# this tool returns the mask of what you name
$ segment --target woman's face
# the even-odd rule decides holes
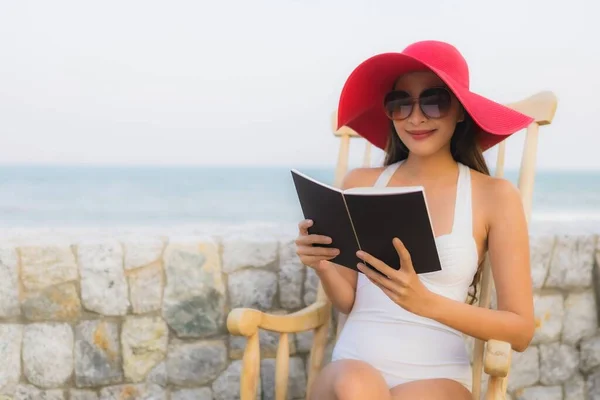
[[[464,118],[462,107],[456,98],[451,92],[435,91],[427,90],[434,88],[445,88],[446,86],[442,80],[431,71],[419,71],[403,75],[396,81],[395,92],[396,105],[394,109],[395,117],[392,122],[399,137],[411,153],[421,156],[429,156],[441,150],[450,148],[450,141],[455,129],[456,124]],[[419,105],[418,98],[423,95],[427,95],[426,100],[423,105],[425,114]],[[409,105],[408,97],[413,98],[412,111]],[[410,110],[410,115],[406,115]],[[442,107],[438,107],[441,103]]]

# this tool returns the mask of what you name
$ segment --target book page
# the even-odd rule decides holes
[[[290,171],[291,173],[299,176],[313,183],[321,186],[330,190],[342,193],[340,189],[317,180],[303,173],[296,169],[291,169]]]
[[[345,194],[370,195],[377,195],[396,194],[407,193],[424,192],[424,188],[421,186],[390,186],[386,187],[356,187],[347,189],[342,192]]]

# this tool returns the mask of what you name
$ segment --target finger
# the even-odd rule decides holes
[[[331,257],[336,257],[341,252],[337,249],[331,248],[318,247],[306,246],[299,246],[296,251],[297,255],[302,257],[305,256]]]
[[[384,287],[379,286],[379,287],[390,299],[396,303],[399,303],[401,299],[400,295],[399,295],[395,292],[388,289]]]
[[[401,270],[405,272],[411,273],[415,273],[414,267],[412,263],[411,255],[404,245],[400,239],[394,237],[393,244],[399,256],[400,260]]]
[[[330,259],[325,259],[321,258],[317,260],[316,260],[313,265],[317,265],[317,268],[322,271],[340,268],[342,268],[346,269],[346,267],[340,264],[332,262]]]
[[[299,245],[325,244],[329,244],[333,243],[331,238],[327,236],[314,234],[309,234],[311,235],[302,235],[296,239],[296,244]]]
[[[369,254],[363,251],[358,251],[357,256],[363,261],[379,271],[388,277],[392,277],[398,272],[380,260]]]
[[[392,291],[395,291],[399,289],[398,285],[392,280],[370,269],[363,263],[358,263],[357,265],[358,269],[362,272],[373,282],[380,286]]]
[[[338,264],[332,263],[329,261],[335,257],[321,257],[311,256],[307,256],[300,259],[303,264],[303,265],[310,266],[314,266],[319,265],[322,261],[328,262],[331,264],[336,265]]]
[[[401,298],[401,297],[395,290],[391,290],[386,287],[380,283],[370,278],[368,278],[372,283],[380,289],[391,299],[395,302],[398,303]]]
[[[305,220],[300,221],[298,225],[300,235],[308,235],[308,228],[313,225],[313,221],[309,219],[305,219]]]

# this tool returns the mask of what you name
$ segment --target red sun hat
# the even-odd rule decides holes
[[[390,129],[390,121],[385,112],[383,102],[385,95],[391,90],[398,77],[409,72],[427,69],[438,75],[454,94],[479,128],[478,137],[479,145],[484,152],[514,133],[526,127],[533,122],[533,118],[470,91],[468,64],[458,50],[450,44],[438,41],[421,41],[408,46],[400,53],[383,53],[367,59],[354,69],[344,84],[339,101],[337,127],[348,126],[374,145],[382,149],[386,146]]]

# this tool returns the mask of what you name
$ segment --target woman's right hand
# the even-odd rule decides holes
[[[303,220],[298,224],[299,230],[299,235],[295,241],[297,249],[296,252],[303,264],[319,271],[323,269],[323,264],[333,266],[331,263],[321,263],[322,260],[330,260],[334,258],[339,254],[339,250],[335,248],[322,247],[318,246],[311,246],[314,244],[331,244],[332,240],[330,237],[308,233],[308,228],[313,225],[313,220]]]

